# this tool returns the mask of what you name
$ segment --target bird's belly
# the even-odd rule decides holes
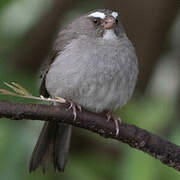
[[[117,71],[114,75],[109,72],[104,73],[98,69],[97,73],[93,73],[90,71],[86,70],[82,72],[78,71],[75,75],[70,73],[70,76],[66,71],[66,75],[63,79],[61,74],[57,74],[55,79],[53,75],[53,68],[47,75],[48,84],[47,85],[47,89],[53,96],[57,96],[65,98],[71,100],[80,105],[84,108],[91,111],[96,112],[101,112],[107,109],[114,110],[122,106],[127,103],[127,102],[131,96],[132,92],[132,88],[129,88],[134,82],[130,80],[129,76],[125,74],[121,71]],[[51,77],[52,74],[52,79]]]
[[[136,75],[133,75],[135,74],[130,72],[136,70],[134,69],[133,69],[129,62],[123,63],[114,63],[105,61],[103,62],[103,60],[91,67],[89,64],[89,67],[85,68],[85,72],[87,72],[82,75],[84,80],[85,81],[81,81],[81,84],[78,89],[79,93],[79,94],[78,98],[74,100],[82,105],[82,106],[88,110],[95,112],[101,112],[107,109],[114,110],[125,105],[132,95],[136,81]],[[93,69],[93,73],[92,73],[90,69]]]
[[[116,110],[117,108],[122,106],[127,103],[132,93],[130,88],[129,90],[129,83],[131,82],[127,82],[125,77],[124,79],[118,76],[114,78],[104,81],[101,80],[101,78],[97,78],[100,80],[94,80],[92,79],[83,83],[83,84],[79,89],[79,98],[75,99],[75,101],[82,105],[82,106],[88,110],[95,112],[101,112],[107,109],[112,110]]]
[[[128,53],[121,51],[121,57],[118,53],[117,48],[112,48],[106,49],[100,56],[98,52],[102,49],[90,49],[79,52],[80,48],[78,48],[77,52],[71,53],[71,56],[69,52],[60,55],[52,65],[46,77],[46,87],[51,96],[59,96],[73,101],[80,105],[86,109],[95,112],[101,112],[104,110],[109,109],[114,110],[122,106],[127,103],[131,96],[134,89],[136,82],[137,72],[137,64],[133,62]],[[136,61],[136,57],[132,60]]]

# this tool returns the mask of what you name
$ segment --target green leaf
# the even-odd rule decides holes
[[[11,83],[18,88],[20,89],[18,90],[22,90],[20,91],[24,93],[23,94],[28,96],[32,96],[27,90],[17,83],[13,82]]]
[[[15,84],[12,85],[8,83],[4,82],[5,85],[12,89],[17,93],[20,95],[30,95],[28,94],[30,93],[26,94],[27,93],[22,90],[23,89],[18,89],[20,88],[13,85]]]
[[[0,89],[0,94],[7,95],[11,95],[16,96],[17,94],[4,89]]]

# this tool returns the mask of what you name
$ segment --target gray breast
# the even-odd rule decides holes
[[[100,112],[106,109],[110,109],[114,110],[122,106],[127,103],[131,96],[133,92],[136,82],[138,70],[137,65],[137,60],[135,52],[133,47],[130,41],[126,38],[120,40],[112,40],[112,41],[100,39],[96,40],[90,40],[85,37],[83,37],[76,40],[73,40],[65,49],[55,60],[51,66],[46,78],[46,87],[51,96],[58,96],[72,100],[83,107],[89,110],[96,112]]]

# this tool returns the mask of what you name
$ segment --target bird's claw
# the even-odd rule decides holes
[[[108,122],[111,120],[113,120],[115,125],[116,133],[116,138],[119,134],[119,123],[121,123],[121,119],[119,117],[115,117],[112,113],[113,112],[109,111],[106,113],[107,121]]]
[[[72,109],[73,115],[73,121],[75,121],[77,116],[77,109],[80,113],[82,110],[81,106],[77,104],[72,101],[68,101],[70,100],[67,101],[71,104],[70,105],[68,109]]]

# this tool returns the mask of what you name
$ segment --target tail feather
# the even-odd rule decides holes
[[[62,124],[61,126],[58,126],[58,131],[57,129],[55,138],[54,147],[54,153],[53,157],[54,164],[54,168],[59,171],[64,171],[64,170],[68,155],[70,142],[71,136],[71,131],[72,127],[71,126]]]
[[[49,156],[53,161],[54,167],[54,168],[59,171],[63,171],[64,169],[67,158],[69,148],[71,131],[71,126],[66,125],[62,124],[53,123],[45,122],[44,126],[41,132],[33,152],[31,158],[29,168],[29,172],[36,170],[39,166],[43,166],[43,170],[45,173],[45,164]]]

